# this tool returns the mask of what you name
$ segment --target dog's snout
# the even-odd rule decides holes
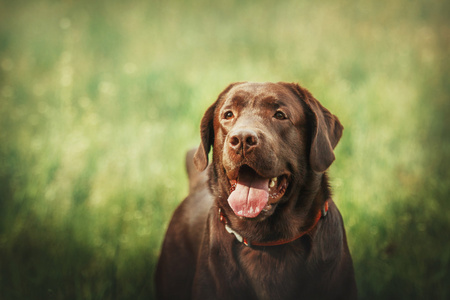
[[[244,154],[251,152],[254,148],[258,146],[259,142],[258,136],[253,130],[245,129],[240,129],[234,131],[230,133],[229,140],[229,147],[233,150],[238,154],[241,154],[241,150]]]

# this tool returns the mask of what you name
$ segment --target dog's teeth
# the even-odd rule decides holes
[[[274,187],[277,180],[277,178],[275,177],[271,179],[269,183],[269,187],[271,188]]]

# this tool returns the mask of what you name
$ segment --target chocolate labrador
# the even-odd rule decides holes
[[[342,134],[343,128],[338,119],[325,108],[305,89],[296,84],[284,83],[234,83],[227,87],[207,110],[201,122],[201,143],[198,149],[187,154],[187,166],[190,183],[190,194],[177,208],[167,230],[155,276],[158,299],[355,299],[357,295],[352,261],[347,244],[342,218],[332,198],[326,171],[335,159],[334,150]],[[212,163],[208,165],[208,153],[213,148]]]

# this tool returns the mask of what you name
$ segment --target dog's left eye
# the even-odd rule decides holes
[[[277,120],[282,120],[287,119],[287,117],[285,113],[281,111],[277,111],[274,116],[274,118],[279,119]]]
[[[233,118],[234,116],[233,112],[229,111],[227,111],[226,113],[225,111],[224,118],[224,119],[228,119],[226,120]]]

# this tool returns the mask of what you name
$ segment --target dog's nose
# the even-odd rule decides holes
[[[244,155],[250,152],[257,147],[259,142],[257,134],[253,130],[245,129],[240,129],[234,131],[230,133],[229,140],[229,147],[233,150],[238,154],[242,151]]]

